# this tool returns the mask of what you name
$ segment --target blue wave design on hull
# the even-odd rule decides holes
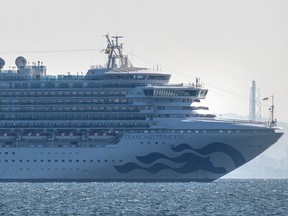
[[[198,155],[191,153],[185,153],[180,156],[175,158],[171,158],[161,153],[154,152],[144,156],[136,156],[137,159],[141,162],[146,164],[150,164],[156,161],[157,160],[162,159],[166,159],[172,161],[176,163],[184,163],[191,162],[195,163],[200,162],[203,160],[203,157],[199,157]]]
[[[243,156],[239,151],[232,147],[226,144],[222,143],[214,142],[200,149],[195,149],[184,143],[171,149],[175,152],[181,152],[185,150],[190,150],[193,152],[186,152],[177,157],[172,158],[158,152],[153,152],[143,156],[136,156],[136,159],[140,162],[144,164],[152,164],[158,160],[163,159],[168,160],[177,164],[185,164],[177,168],[171,167],[163,163],[156,163],[148,167],[144,167],[138,164],[131,162],[125,164],[120,166],[113,166],[117,171],[121,173],[127,173],[133,170],[137,169],[141,169],[153,174],[160,172],[162,170],[171,170],[181,174],[190,173],[199,170],[203,170],[211,172],[217,174],[224,174],[228,171],[223,167],[215,167],[211,161],[209,155],[213,153],[218,152],[224,153],[231,157],[236,167],[237,167],[245,163],[246,161]]]
[[[174,168],[162,163],[157,163],[153,165],[150,167],[143,167],[135,163],[131,162],[127,163],[122,166],[114,166],[117,171],[123,173],[127,173],[133,170],[137,169],[141,169],[153,174],[157,173],[162,170],[172,170],[178,173],[184,174],[192,172],[199,170],[204,170],[209,171],[213,173],[217,173],[221,174],[227,172],[225,168],[221,167],[217,168],[218,167],[213,167],[212,163],[205,163],[201,162],[201,164],[194,164],[187,163],[184,165],[178,168]]]
[[[218,152],[224,153],[226,154],[233,160],[235,167],[238,167],[246,163],[246,161],[242,154],[239,151],[232,147],[226,144],[218,142],[214,142],[200,149],[196,149],[191,147],[187,144],[183,143],[171,149],[176,152],[180,152],[185,150],[190,149],[196,152],[201,155],[206,156],[204,155],[209,155],[213,153]]]

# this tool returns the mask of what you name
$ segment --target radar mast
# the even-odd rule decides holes
[[[123,47],[123,44],[119,44],[119,39],[124,37],[122,36],[111,36],[112,39],[115,39],[115,41],[110,39],[109,34],[105,35],[107,39],[107,47],[105,50],[105,52],[108,56],[107,69],[111,69],[119,67],[128,67],[128,65],[132,65],[131,64],[128,59],[128,57],[123,55],[122,51]],[[117,65],[117,60],[119,60],[119,65]]]

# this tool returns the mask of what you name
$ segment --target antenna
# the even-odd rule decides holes
[[[127,66],[128,62],[128,59],[126,60],[122,52],[123,46],[122,42],[119,46],[119,39],[124,37],[122,36],[113,36],[110,38],[115,39],[115,42],[109,38],[109,37],[108,33],[106,36],[108,44],[107,43],[107,48],[104,50],[105,52],[108,56],[107,69],[112,69],[116,67],[117,67],[116,59],[119,59],[120,61],[120,67],[123,66]]]
[[[269,108],[270,114],[269,118],[268,123],[270,126],[271,127],[276,126],[277,124],[277,119],[274,119],[274,107],[275,109],[274,104],[274,97],[272,94],[271,96],[263,98],[262,100],[269,100],[271,97],[271,106]]]
[[[123,38],[123,36],[111,36],[111,38],[115,38],[116,40],[116,47],[120,46],[118,44],[118,40],[119,38]],[[121,46],[122,48],[122,43]]]

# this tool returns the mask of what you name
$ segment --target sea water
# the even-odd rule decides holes
[[[159,215],[163,216],[168,215],[235,215],[288,215],[288,180],[250,180],[228,179],[221,179],[211,183],[0,183],[0,215],[12,215],[27,216],[35,215],[39,216],[44,215],[121,215]]]

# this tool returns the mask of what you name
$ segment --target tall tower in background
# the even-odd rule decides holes
[[[249,119],[253,121],[257,120],[256,119],[256,83],[253,79],[252,84],[252,85],[250,89],[250,96],[249,111]]]
[[[249,112],[249,119],[253,121],[260,121],[261,119],[261,102],[260,89],[258,88],[256,88],[256,83],[254,79],[252,82],[252,85],[250,89],[250,95]]]

